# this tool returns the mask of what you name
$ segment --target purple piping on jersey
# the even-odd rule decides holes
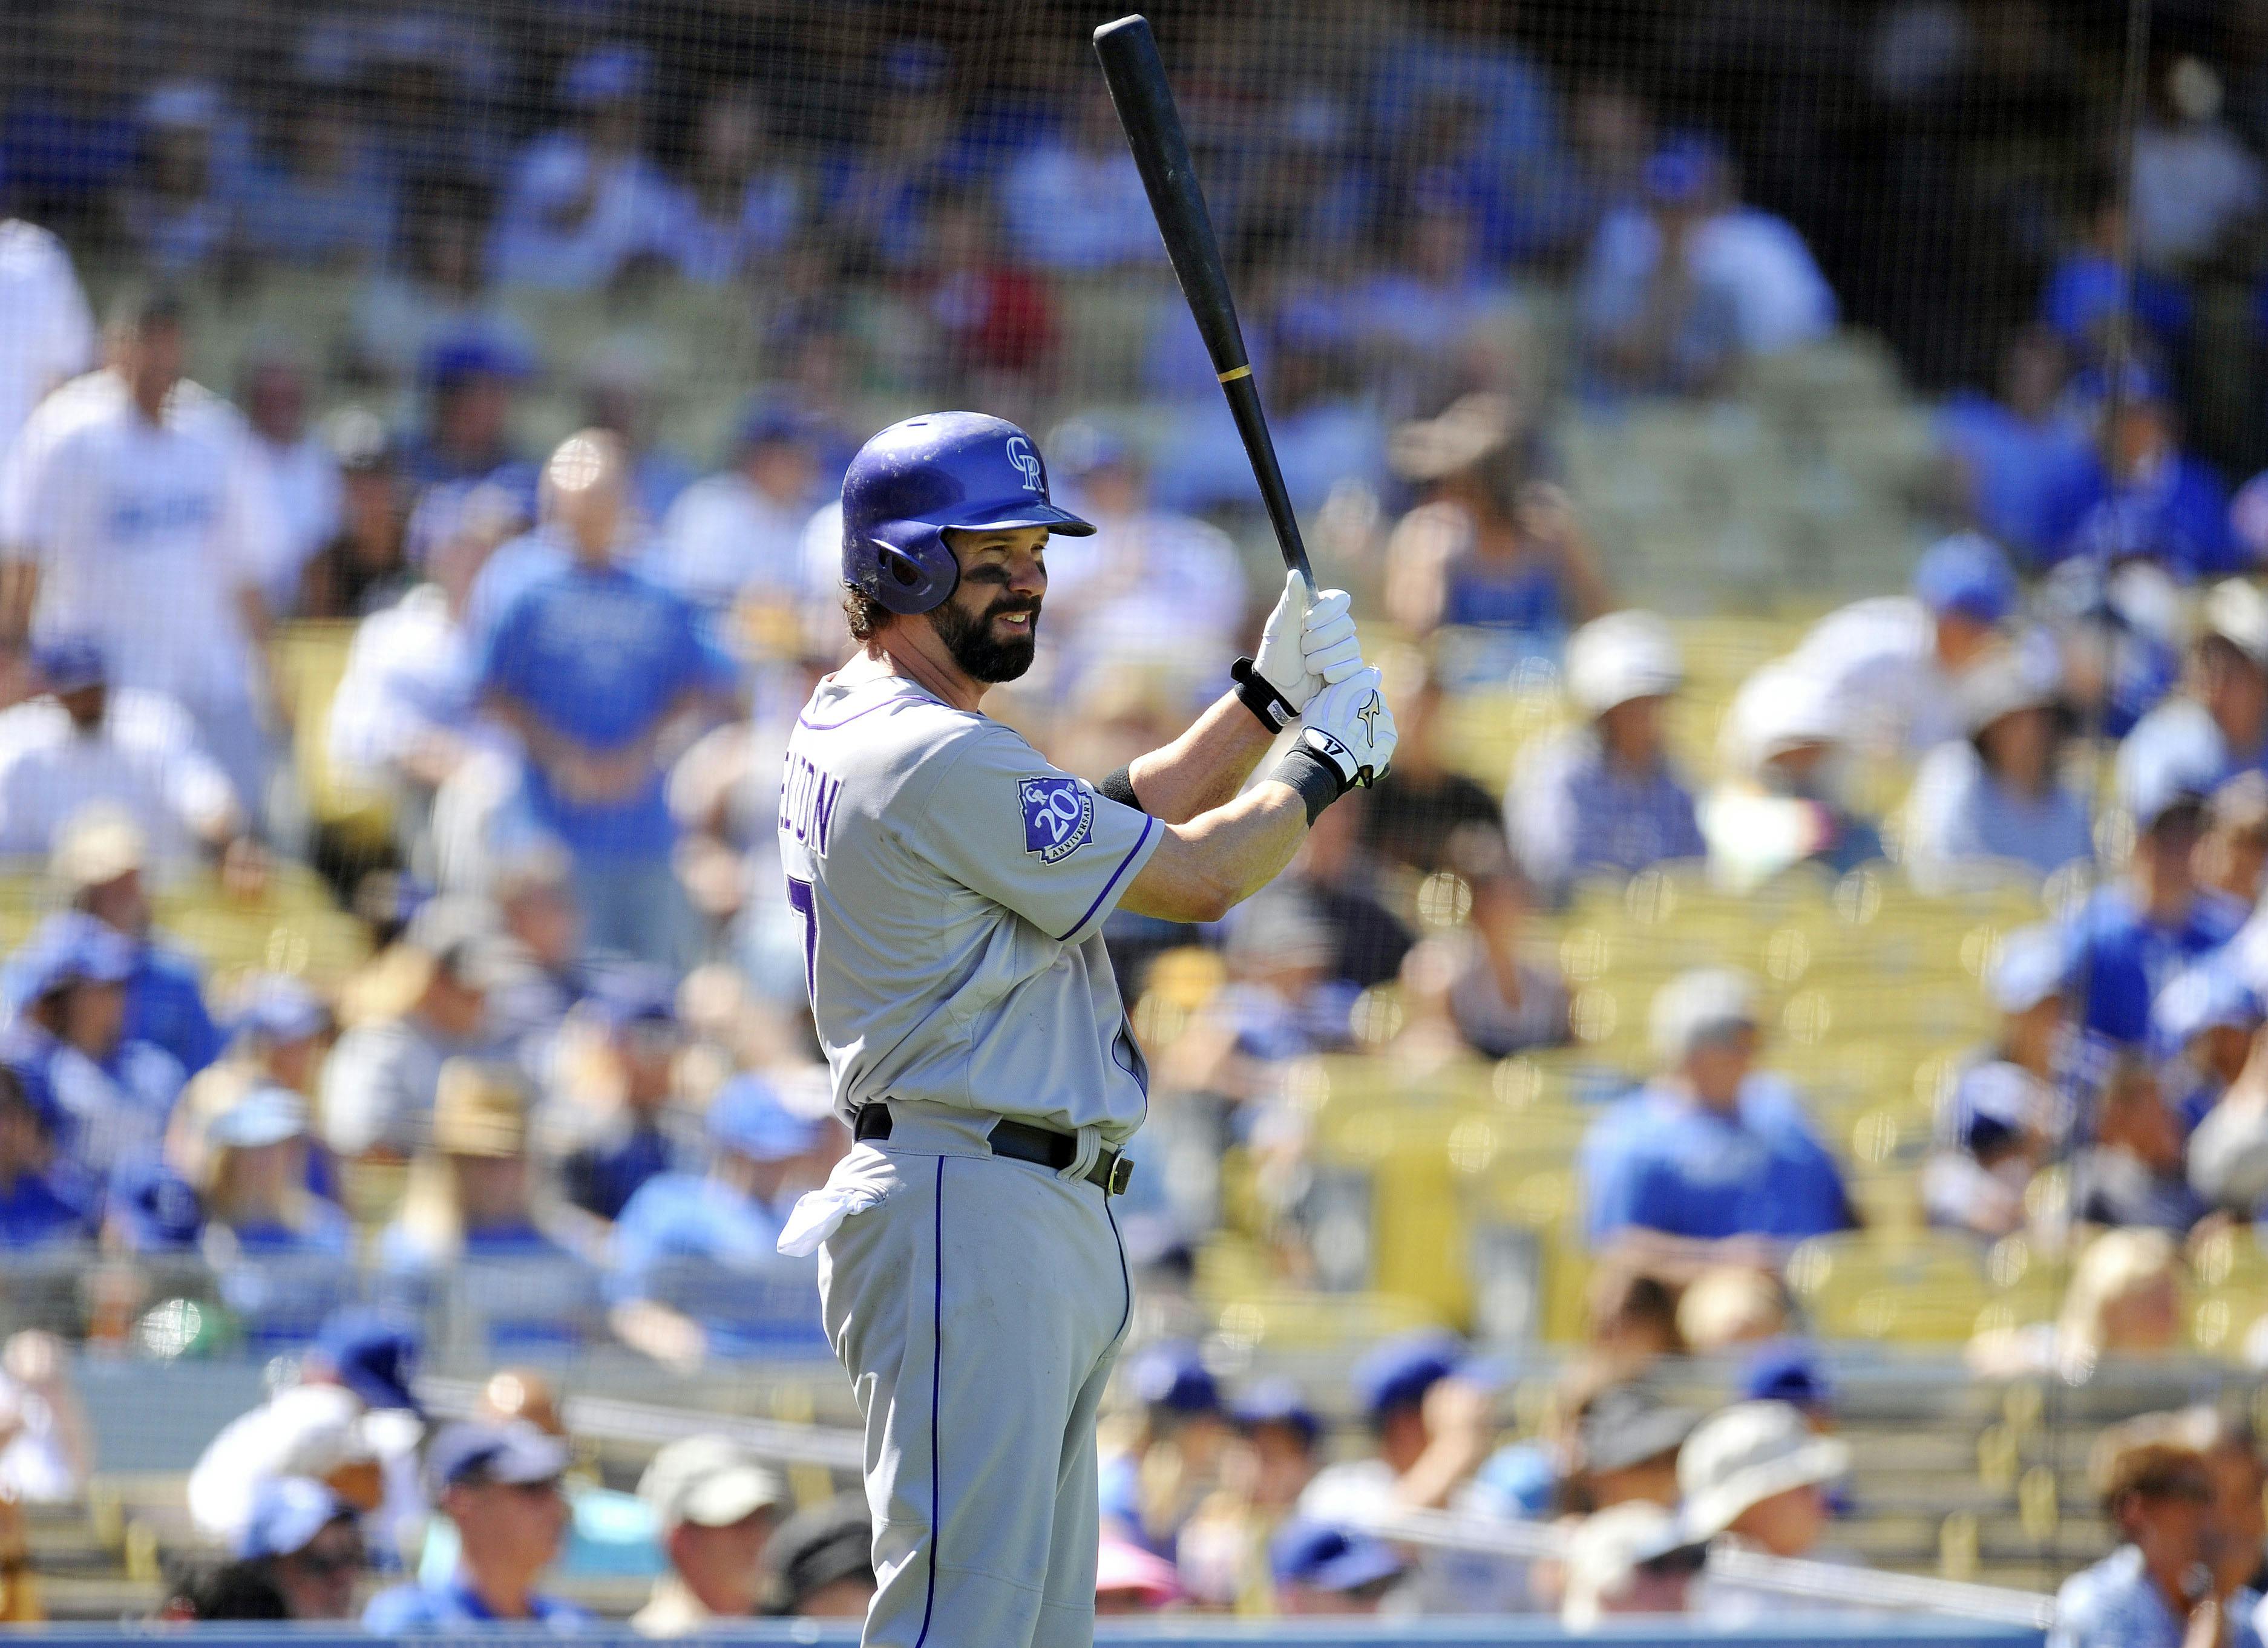
[[[1144,829],[1135,844],[1081,916],[1057,941],[1066,942],[1086,923],[1119,881],[1133,860],[1140,852],[1156,827],[1155,817],[1145,817]]]
[[[799,715],[797,725],[800,728],[815,732],[836,730],[866,715],[902,702],[905,695],[902,693],[895,693],[878,703],[852,712],[838,720],[831,722],[814,722]]]
[[[941,1501],[941,1469],[939,1452],[942,1340],[942,1184],[946,1158],[937,1158],[934,1203],[932,1402],[930,1426],[932,1506],[930,1558],[928,1567],[924,1618],[913,1648],[924,1648],[933,1615],[943,1522]]]

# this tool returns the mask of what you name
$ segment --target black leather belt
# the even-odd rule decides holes
[[[1076,1159],[1080,1144],[1076,1135],[1005,1118],[997,1122],[986,1137],[994,1155],[1027,1162],[1060,1173]],[[1103,1149],[1083,1178],[1104,1190],[1106,1196],[1123,1195],[1130,1180],[1132,1163],[1119,1151]],[[853,1137],[858,1143],[890,1138],[894,1126],[887,1103],[876,1102],[864,1106],[857,1115]]]

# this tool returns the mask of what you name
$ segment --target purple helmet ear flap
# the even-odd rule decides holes
[[[857,568],[858,576],[850,582],[892,613],[911,616],[931,610],[949,599],[960,578],[960,566],[940,528],[913,521],[896,521],[873,526],[858,542],[846,541],[846,564]]]

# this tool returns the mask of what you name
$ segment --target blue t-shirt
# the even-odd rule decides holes
[[[2183,581],[2244,570],[2246,556],[2228,525],[2228,491],[2218,472],[2203,461],[2176,452],[2165,462],[2155,475],[2141,481],[2114,484],[2098,463],[2091,463],[2088,475],[2074,495],[2070,526],[2061,542],[2051,548],[2051,558],[2058,561],[2084,555],[2103,563],[2130,557],[2147,558]]]
[[[712,1354],[727,1357],[819,1353],[827,1348],[820,1317],[815,1262],[783,1258],[776,1249],[784,1215],[713,1179],[688,1173],[665,1173],[647,1182],[631,1199],[615,1227],[610,1298],[651,1299],[685,1313],[702,1327]]]
[[[2228,942],[2246,918],[2243,908],[2222,894],[2200,893],[2180,922],[2164,926],[2146,920],[2127,887],[2113,886],[2096,892],[2066,930],[2067,976],[2084,981],[2085,995],[2082,1027],[2113,1043],[2137,1044],[2148,1039],[2152,1005],[2159,990],[2180,970]]]
[[[782,1222],[759,1203],[703,1174],[666,1172],[648,1181],[630,1198],[614,1228],[613,1257],[618,1294],[640,1298],[653,1269],[670,1258],[698,1258],[740,1266],[774,1261]]]
[[[428,1635],[515,1622],[500,1622],[460,1574],[442,1585],[401,1585],[379,1592],[370,1600],[361,1621],[364,1630],[378,1636]],[[556,1632],[578,1632],[594,1625],[595,1617],[574,1603],[532,1593],[528,1599],[530,1622]]]
[[[87,1240],[95,1232],[90,1210],[70,1188],[42,1173],[26,1173],[0,1189],[0,1248],[19,1250]]]
[[[194,1075],[212,1063],[223,1050],[224,1040],[205,1007],[197,966],[188,958],[155,943],[140,945],[134,970],[127,981],[124,1039],[154,1043],[178,1059],[187,1075]]]
[[[2037,563],[2051,555],[2070,529],[2078,494],[2088,482],[2093,458],[2085,430],[2076,419],[2053,416],[2039,423],[2029,422],[2001,403],[1970,390],[1953,395],[1940,413],[1938,428],[1940,443],[1964,465],[1970,488],[1969,504],[1979,527],[2028,562]]]
[[[2175,1614],[2145,1570],[2139,1549],[2124,1544],[2103,1560],[2066,1579],[2056,1599],[2057,1622],[2048,1637],[2047,1648],[2179,1648],[2187,1635],[2187,1622]],[[2224,1606],[2224,1641],[2231,1648],[2262,1648],[2252,1616],[2260,1597],[2249,1588],[2239,1588]]]
[[[1793,1089],[1777,1077],[1756,1073],[1744,1082],[1734,1115],[1719,1114],[1673,1090],[1652,1085],[1611,1107],[1587,1135],[1578,1159],[1585,1190],[1586,1239],[1596,1248],[1625,1228],[1638,1227],[1703,1240],[1748,1234],[1795,1240],[1851,1227],[1852,1220],[1843,1174],[1817,1137]]]
[[[616,1220],[639,1189],[652,1179],[686,1165],[687,1151],[662,1128],[649,1122],[569,1152],[560,1166],[563,1184],[569,1203],[604,1220]]]
[[[529,586],[504,610],[476,671],[483,691],[497,693],[521,704],[542,725],[590,750],[621,751],[652,729],[689,690],[720,683],[714,659],[701,643],[697,611],[680,596],[622,569],[578,564]],[[655,857],[667,854],[676,833],[664,799],[664,776],[658,767],[628,800],[592,804],[571,800],[555,791],[548,773],[530,761],[525,788],[535,819],[581,857]]]

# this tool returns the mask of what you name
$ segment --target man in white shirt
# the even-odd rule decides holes
[[[179,301],[163,294],[135,299],[110,335],[112,365],[41,404],[0,469],[0,647],[21,648],[27,637],[88,636],[102,647],[117,684],[168,693],[182,704],[250,813],[261,804],[270,754],[260,707],[269,618],[258,582],[275,560],[276,510],[250,457],[239,420],[180,375],[186,339]]]
[[[327,443],[306,426],[307,386],[303,364],[288,349],[268,346],[247,361],[239,379],[239,399],[248,425],[250,460],[269,486],[279,524],[272,542],[276,559],[260,573],[262,594],[271,614],[289,614],[296,606],[303,569],[310,558],[340,531],[342,487],[339,463]]]
[[[73,637],[44,644],[33,654],[37,680],[47,695],[0,711],[0,855],[44,857],[55,847],[64,826],[97,804],[122,810],[144,834],[153,864],[162,871],[184,869],[204,850],[217,852],[242,831],[243,817],[226,775],[196,745],[194,725],[179,705],[161,694],[131,688],[112,688],[101,649],[91,641]]]
[[[0,457],[5,456],[31,412],[52,388],[87,369],[93,363],[95,339],[91,314],[64,246],[53,234],[24,220],[0,218]]]
[[[759,400],[745,410],[736,434],[734,467],[696,482],[681,496],[664,519],[659,546],[644,570],[658,581],[705,608],[723,611],[745,600],[792,608],[801,592],[801,536],[817,503],[817,459],[814,431],[807,420],[782,403]]]

